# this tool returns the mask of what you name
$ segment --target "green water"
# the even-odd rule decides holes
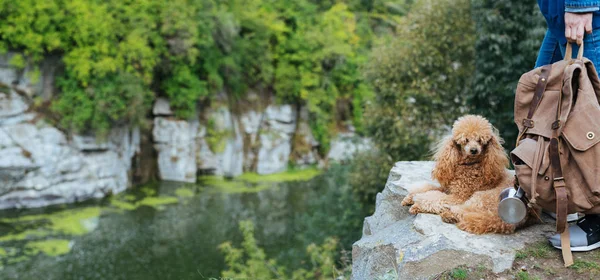
[[[276,182],[283,180],[295,180],[306,179],[297,174],[283,178],[250,176],[244,181],[221,181],[211,177],[197,184],[182,184],[162,182],[138,187],[108,199],[76,205],[50,207],[42,209],[0,212],[0,279],[206,279],[219,276],[224,267],[224,259],[216,246],[230,240],[238,247],[242,237],[238,229],[239,221],[249,219],[256,224],[256,239],[270,257],[292,269],[303,265],[305,247],[312,242],[320,243],[328,236],[338,236],[342,249],[350,250],[352,241],[360,238],[360,229],[364,215],[352,197],[346,182],[347,167],[339,166],[327,172],[305,181]]]

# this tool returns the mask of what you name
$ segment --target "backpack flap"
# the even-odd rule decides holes
[[[563,131],[563,137],[570,145],[574,149],[581,152],[584,152],[597,144],[600,140],[600,106],[597,104],[584,104],[580,110],[574,111],[571,113]]]

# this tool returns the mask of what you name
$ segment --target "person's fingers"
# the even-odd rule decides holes
[[[585,25],[581,24],[577,26],[576,33],[576,41],[578,45],[581,45],[583,41],[584,31],[584,26]]]
[[[592,21],[590,21],[588,20],[585,25],[585,31],[589,34],[590,32],[591,34],[593,29],[592,25]]]
[[[575,42],[576,40],[576,29],[572,26],[570,26],[569,29],[569,37],[567,37],[568,40],[572,42]]]
[[[570,29],[570,38],[569,36],[570,41],[575,42],[577,41],[577,30],[576,26],[571,26]]]
[[[571,40],[571,27],[568,25],[566,25],[565,30],[565,36],[567,40]]]

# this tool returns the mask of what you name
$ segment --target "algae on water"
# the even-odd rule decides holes
[[[67,254],[70,250],[70,241],[63,239],[47,239],[49,240],[36,241],[28,242],[25,246],[25,248],[31,250],[31,254],[35,255],[41,252],[49,256],[57,256]]]
[[[179,197],[192,197],[194,196],[194,192],[191,190],[187,188],[182,187],[175,190],[175,194]]]
[[[314,168],[308,168],[310,169],[290,170],[285,172],[273,174],[265,175],[260,175],[256,173],[245,173],[235,179],[251,183],[272,182],[278,182],[301,181],[305,181],[309,180],[322,173],[322,171],[318,169]]]
[[[289,170],[285,172],[274,174],[264,175],[260,175],[256,173],[246,173],[232,179],[226,179],[220,176],[203,176],[199,177],[200,183],[213,187],[221,191],[228,193],[257,192],[264,190],[273,186],[277,183],[295,181],[306,181],[311,179],[320,174],[322,171],[315,168],[308,168],[310,169],[293,170]]]

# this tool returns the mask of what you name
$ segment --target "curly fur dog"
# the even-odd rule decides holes
[[[492,233],[512,233],[518,225],[508,224],[502,221],[497,212],[500,192],[507,187],[512,186],[513,179],[506,169],[508,165],[508,158],[502,146],[502,140],[488,120],[480,116],[466,115],[457,119],[453,125],[452,134],[443,139],[438,146],[434,158],[436,162],[431,176],[440,183],[440,187],[429,184],[421,186],[411,191],[401,203],[405,206],[412,205],[409,211],[411,214],[424,213],[439,214],[445,222],[454,223],[461,229],[475,234]]]

